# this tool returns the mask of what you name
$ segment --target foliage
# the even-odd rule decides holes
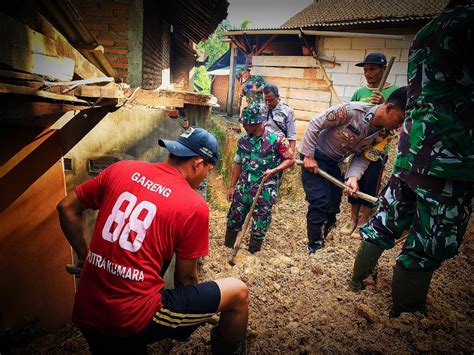
[[[207,58],[205,66],[196,67],[194,79],[196,89],[200,92],[206,94],[210,93],[211,80],[210,76],[206,74],[206,70],[229,49],[228,43],[223,41],[222,32],[230,29],[234,27],[229,21],[225,20],[220,23],[215,31],[207,40],[200,42],[197,46],[197,50],[204,53]],[[248,28],[251,23],[249,20],[244,20],[239,27],[244,28]]]

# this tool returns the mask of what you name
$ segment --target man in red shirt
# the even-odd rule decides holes
[[[78,257],[78,266],[83,266],[80,283],[77,289],[73,313],[73,319],[79,326],[92,352],[146,352],[146,344],[166,338],[186,340],[193,331],[216,313],[221,313],[218,327],[212,328],[211,341],[213,353],[239,353],[245,350],[245,339],[248,316],[248,290],[243,282],[233,277],[198,284],[197,258],[208,255],[209,243],[209,210],[205,201],[195,190],[218,161],[218,147],[216,139],[203,128],[190,128],[175,141],[161,139],[158,143],[169,151],[169,158],[163,163],[149,163],[137,161],[123,161],[112,165],[96,177],[80,185],[59,203],[58,208],[62,230]],[[99,210],[92,238],[88,248],[82,229],[82,211],[87,209]],[[175,289],[165,289],[163,276],[174,253],[176,254]]]

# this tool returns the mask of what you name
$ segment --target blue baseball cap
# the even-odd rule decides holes
[[[355,66],[362,67],[366,64],[373,64],[382,66],[386,66],[387,65],[387,61],[386,56],[382,53],[376,52],[372,52],[374,53],[369,53],[365,58],[363,62],[355,64]]]
[[[201,156],[206,161],[214,165],[217,164],[219,157],[219,150],[217,141],[215,137],[203,128],[195,127],[190,127],[176,140],[168,140],[160,139],[158,142],[160,146],[166,148],[172,155],[180,157],[186,157]]]

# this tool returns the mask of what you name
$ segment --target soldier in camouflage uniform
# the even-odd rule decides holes
[[[257,104],[263,107],[264,103],[263,88],[264,90],[265,83],[264,79],[258,75],[251,75],[249,69],[247,66],[240,68],[239,75],[241,79],[240,93],[240,97],[246,97],[246,106],[252,106],[253,104]]]
[[[250,235],[249,252],[254,253],[260,250],[263,241],[271,223],[271,216],[272,206],[276,203],[279,172],[284,170],[294,165],[294,154],[289,145],[288,141],[282,133],[270,130],[264,126],[265,116],[258,105],[254,105],[244,109],[241,121],[246,132],[239,139],[232,174],[230,188],[227,194],[228,200],[232,202],[227,215],[227,229],[225,237],[225,246],[233,248],[238,232],[241,230],[262,178],[267,178],[255,208],[250,227]]]
[[[410,230],[394,269],[392,285],[392,303],[391,316],[397,317],[403,312],[426,312],[426,298],[433,272],[446,260],[456,255],[463,238],[471,212],[471,199],[473,195],[474,167],[473,115],[474,81],[474,8],[471,1],[451,1],[442,14],[429,23],[418,32],[410,48],[408,70],[409,87],[407,109],[408,117],[402,128],[393,175],[378,201],[376,213],[361,230],[362,241],[354,265],[351,286],[354,291],[363,289],[363,280],[373,271],[382,252],[393,247],[404,231]]]

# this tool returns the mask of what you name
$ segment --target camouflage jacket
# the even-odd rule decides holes
[[[238,142],[236,155],[234,161],[241,166],[241,171],[238,183],[243,183],[247,182],[259,184],[263,173],[268,169],[276,168],[283,160],[293,158],[293,152],[292,152],[287,139],[281,132],[276,132],[265,128],[264,133],[260,136],[251,136],[245,133],[240,138]],[[278,181],[278,174],[276,174],[264,185],[272,185]]]
[[[458,0],[446,8],[443,13],[425,26],[416,35],[409,51],[408,76],[409,86],[408,91],[407,118],[402,127],[395,165],[420,174],[464,181],[474,181],[474,142],[473,137],[474,117],[474,6],[468,1]]]
[[[247,101],[247,105],[249,106],[255,103],[263,105],[264,104],[263,89],[265,85],[265,81],[261,76],[257,75],[251,75],[246,81],[242,83],[241,87],[242,89],[241,94],[246,97]],[[256,92],[255,88],[261,89],[263,91]]]

